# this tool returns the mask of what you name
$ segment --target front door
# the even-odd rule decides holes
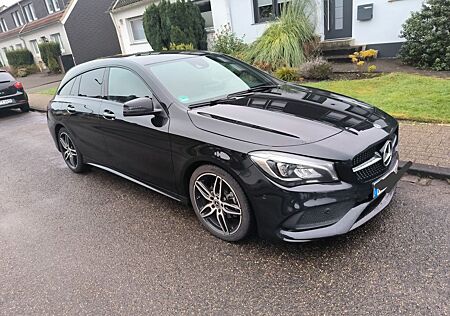
[[[331,39],[347,38],[352,37],[352,0],[324,0],[324,32],[326,40]]]
[[[107,95],[102,104],[100,113],[102,122],[101,127],[110,155],[110,163],[108,167],[162,190],[175,191],[175,185],[168,128],[168,122],[161,124],[156,124],[154,115],[130,117],[123,115],[124,102],[140,97],[152,97],[152,92],[142,78],[129,69],[112,67],[107,75]],[[154,99],[155,105],[158,100]]]

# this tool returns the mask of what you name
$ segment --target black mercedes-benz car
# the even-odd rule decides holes
[[[27,112],[30,110],[27,95],[24,90],[22,83],[16,80],[10,73],[0,69],[0,110],[4,109],[17,108],[21,109],[22,112]]]
[[[103,169],[182,202],[191,203],[200,221],[209,232],[225,241],[239,241],[255,230],[264,238],[296,242],[343,234],[364,224],[387,206],[393,197],[395,185],[405,169],[398,170],[398,125],[395,119],[375,107],[342,95],[280,81],[253,67],[229,56],[206,52],[167,52],[108,58],[79,65],[67,73],[48,109],[48,123],[51,134],[68,167],[75,172],[81,172],[89,165]]]

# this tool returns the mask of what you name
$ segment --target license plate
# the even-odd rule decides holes
[[[398,170],[398,160],[391,172],[374,182],[372,183],[373,191],[373,199],[375,199],[385,192],[385,191],[390,192],[395,185],[409,168],[413,164],[410,162],[406,163],[402,168],[403,169]]]
[[[11,104],[14,102],[13,99],[7,99],[5,100],[0,100],[0,105],[4,105]]]

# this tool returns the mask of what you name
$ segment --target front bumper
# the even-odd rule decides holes
[[[352,208],[335,224],[321,228],[303,231],[290,231],[280,230],[279,234],[284,241],[293,242],[302,242],[309,241],[313,239],[322,238],[344,234],[364,224],[379,213],[388,206],[392,199],[395,191],[395,188],[388,193],[374,201],[363,203]]]
[[[373,198],[373,183],[357,184],[343,182],[306,185],[290,188],[281,187],[273,183],[263,183],[259,181],[258,185],[253,184],[249,198],[254,210],[260,236],[264,238],[275,239],[291,242],[298,242],[344,234],[364,224],[384,209],[392,200],[397,182],[409,166],[397,172],[398,156],[397,154],[390,168],[380,179],[380,183],[386,186],[380,192],[377,198]]]

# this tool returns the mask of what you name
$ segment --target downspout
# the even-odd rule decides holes
[[[20,8],[21,11],[25,22],[25,24],[24,24],[19,32],[19,38],[23,43],[25,48],[28,49],[27,44],[26,46],[26,41],[22,38],[21,34],[23,30],[28,23],[26,16],[24,12],[24,10],[20,2],[17,3]]]
[[[233,32],[233,21],[231,11],[230,0],[225,0],[226,4],[227,15],[230,22],[231,29]]]

